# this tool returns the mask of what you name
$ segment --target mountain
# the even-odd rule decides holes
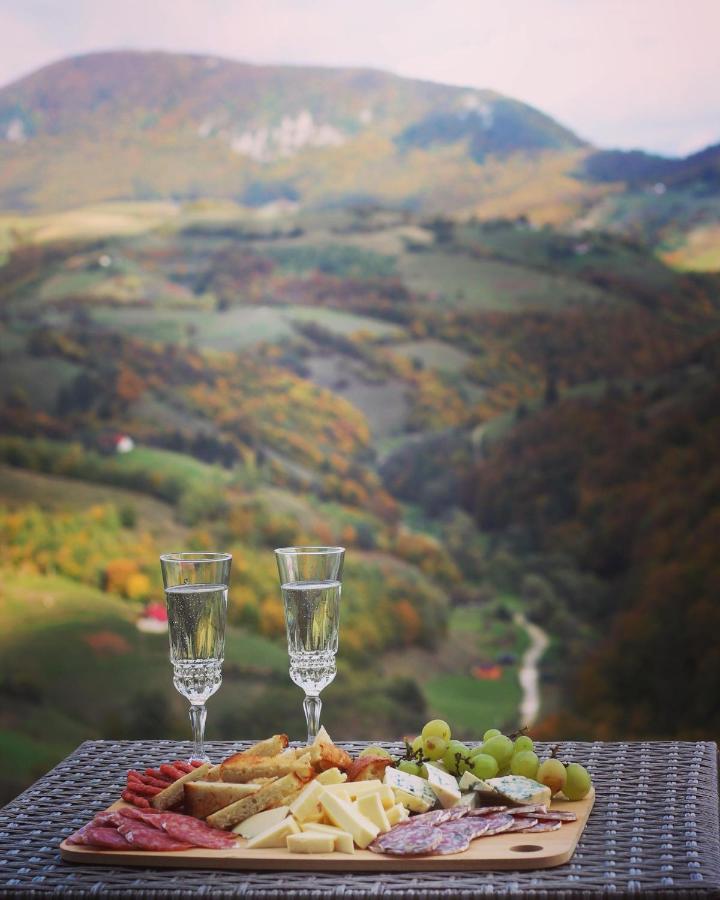
[[[669,158],[640,151],[628,151],[608,150],[595,152],[585,160],[584,169],[590,179],[602,182],[622,181],[632,188],[650,187],[660,183],[666,188],[695,186],[716,192],[720,191],[720,144],[716,144],[683,158]]]
[[[251,65],[214,57],[154,52],[105,52],[69,59],[53,64],[0,90],[0,208],[23,210],[68,207],[96,201],[221,196],[256,205],[279,198],[317,206],[361,200],[424,209],[471,207],[488,193],[497,174],[490,163],[519,157],[517,181],[528,178],[526,170],[541,171],[543,154],[569,154],[569,161],[559,167],[563,173],[587,151],[576,135],[534,108],[490,91],[449,86],[409,79],[374,70]]]

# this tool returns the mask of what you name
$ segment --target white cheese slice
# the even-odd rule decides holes
[[[502,797],[517,805],[526,805],[545,804],[550,805],[552,797],[551,789],[531,779],[521,776],[510,775],[488,779],[484,782]]]
[[[330,853],[334,852],[335,846],[335,841],[333,837],[317,833],[307,832],[303,832],[299,834],[292,834],[287,836],[286,843],[287,849],[292,853],[319,854]]]
[[[425,812],[433,808],[437,801],[436,795],[425,779],[406,773],[394,768],[388,767],[385,771],[384,781],[386,785],[390,786],[393,790],[396,800],[404,805],[411,811],[420,813]]]
[[[379,791],[382,786],[382,782],[377,779],[370,779],[370,780],[332,784],[326,786],[326,790],[344,799],[354,800],[361,796]]]
[[[426,767],[428,775],[427,782],[443,808],[450,808],[458,804],[461,797],[461,793],[456,778],[452,775],[439,769],[430,763],[426,763]]]
[[[251,839],[268,828],[279,823],[287,817],[289,810],[289,806],[283,806],[262,811],[252,816],[235,826],[232,831],[247,839]]]
[[[247,845],[247,849],[260,849],[285,848],[288,836],[300,834],[300,828],[294,818],[289,817],[270,827],[250,840]]]

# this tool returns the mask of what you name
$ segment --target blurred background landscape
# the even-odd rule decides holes
[[[188,737],[187,709],[171,682],[157,554],[178,549],[223,549],[234,553],[224,684],[209,704],[209,739],[303,734],[301,695],[288,679],[283,615],[272,551],[279,544],[342,543],[347,549],[337,681],[324,692],[324,722],[335,738],[399,738],[439,714],[464,738],[533,721],[537,737],[618,739],[720,736],[720,554],[720,144],[698,146],[686,155],[614,148],[589,140],[523,98],[355,67],[253,65],[212,54],[104,49],[45,65],[0,87],[0,799],[7,800],[86,738]]]

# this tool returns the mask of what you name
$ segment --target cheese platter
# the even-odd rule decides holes
[[[555,753],[541,763],[524,742],[504,744],[488,736],[479,749],[449,741],[449,727],[446,739],[406,741],[406,756],[397,760],[381,747],[368,747],[355,759],[333,743],[324,728],[308,745],[290,748],[286,735],[276,735],[216,764],[178,761],[140,772],[130,771],[121,799],[64,840],[59,848],[64,861],[85,864],[232,869],[275,869],[329,871],[400,871],[530,869],[561,865],[571,858],[592,810],[595,794],[588,772],[580,766],[560,762]],[[515,772],[527,768],[528,760],[515,759],[525,753],[535,756],[531,768],[539,781]],[[510,745],[516,750],[506,761],[503,756]],[[500,747],[499,762],[488,752]]]

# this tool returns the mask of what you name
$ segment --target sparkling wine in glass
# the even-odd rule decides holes
[[[335,679],[336,669],[335,657],[338,647],[339,613],[342,571],[345,551],[343,547],[290,547],[275,549],[285,613],[291,680],[305,691],[304,708],[308,732],[308,742],[313,741],[320,727],[321,702],[319,693]]]
[[[206,701],[219,689],[222,679],[229,579],[232,556],[226,553],[186,552],[165,554],[160,556],[167,608],[170,644],[170,659],[173,666],[173,680],[175,687],[189,702],[194,745],[191,759],[209,761],[204,748],[204,733],[206,717]]]

